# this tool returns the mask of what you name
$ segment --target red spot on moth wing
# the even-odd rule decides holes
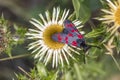
[[[78,29],[75,29],[76,32],[79,32]]]
[[[73,46],[77,46],[77,42],[75,41],[73,41],[72,44]]]
[[[69,25],[70,27],[74,27],[74,24],[70,23]]]
[[[71,31],[71,32],[75,32],[77,30],[74,29],[72,30]]]
[[[70,31],[73,32],[79,32],[78,29],[74,28]]]
[[[73,38],[73,34],[71,33],[69,33],[68,36],[72,36]]]
[[[65,40],[68,40],[68,37],[65,37]]]
[[[61,35],[59,33],[58,35],[57,38],[58,36],[58,41],[61,41],[62,39]]]
[[[70,23],[71,24],[66,24],[67,27],[74,27],[74,24]]]
[[[80,39],[81,39],[84,37],[80,34],[76,36]]]
[[[68,45],[68,37],[65,37],[65,41]]]
[[[64,42],[66,42],[66,44],[68,44],[68,40]]]

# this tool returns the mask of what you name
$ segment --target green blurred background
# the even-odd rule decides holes
[[[71,13],[76,9],[74,5],[73,7],[73,3],[72,0],[0,0],[0,12],[1,16],[3,14],[5,19],[9,21],[10,26],[12,26],[15,24],[16,24],[23,27],[21,28],[29,28],[32,26],[29,22],[29,21],[32,17],[37,18],[38,18],[38,14],[40,13],[44,14],[45,11],[48,10],[52,12],[53,7],[59,7],[64,10],[66,7],[66,9],[70,9],[70,13]],[[114,61],[113,60],[110,55],[107,55],[103,53],[102,54],[102,50],[100,55],[98,51],[97,58],[95,59],[90,60],[88,64],[81,66],[74,64],[74,68],[73,71],[75,70],[77,74],[68,69],[65,74],[66,78],[62,79],[63,78],[56,79],[59,80],[66,80],[70,79],[70,74],[71,76],[73,72],[74,75],[77,75],[82,78],[77,78],[80,80],[120,80],[120,72],[116,66]],[[24,73],[17,67],[20,66],[24,69],[24,70],[28,72],[33,68],[36,66],[36,65],[33,60],[34,60],[33,57],[29,56],[26,57],[18,58],[19,59],[5,60],[6,61],[0,60],[0,80],[13,80],[13,78],[16,80],[17,80],[15,73],[22,73],[24,76]],[[100,9],[104,7],[101,3],[105,1],[103,0],[78,0],[80,1],[84,1],[85,6],[88,6],[86,7],[90,9],[83,13],[86,13],[84,14],[80,12],[83,17],[82,21],[83,19],[85,23],[83,30],[85,30],[86,33],[90,31],[91,31],[90,24],[90,20],[96,26],[100,24],[101,22],[98,21],[93,19],[93,18],[98,16],[102,13],[100,13]],[[16,55],[26,54],[30,54],[31,53],[27,51],[27,46],[29,42],[29,41],[24,40],[26,41],[21,44],[17,44],[16,46],[12,46],[12,50],[11,52],[13,56]],[[10,57],[6,54],[2,53],[1,55],[0,53],[0,59],[2,59],[6,57]],[[120,64],[120,55],[114,54],[116,55],[114,55],[119,64]],[[87,18],[84,18],[85,16],[83,15],[87,15]],[[75,77],[74,80],[77,80]],[[80,14],[75,14],[78,15]],[[72,77],[71,80],[73,79]],[[45,79],[48,80],[50,79]],[[78,69],[80,70],[77,70]],[[80,75],[81,74],[83,75]]]

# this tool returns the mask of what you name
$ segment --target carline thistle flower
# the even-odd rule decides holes
[[[108,27],[107,31],[112,33],[111,34],[111,35],[116,34],[118,31],[120,27],[120,0],[116,0],[113,2],[109,0],[107,0],[108,4],[108,7],[110,8],[106,9],[102,9],[102,10],[104,13],[103,17],[98,19],[103,21],[103,23],[108,24],[112,24],[112,26],[110,27]]]
[[[36,20],[38,19],[32,18],[33,19],[29,22],[31,23],[37,28],[35,29],[29,29],[29,31],[26,35],[28,36],[28,39],[33,39],[36,41],[29,44],[29,49],[27,50],[33,50],[32,53],[36,53],[34,57],[39,59],[41,61],[46,65],[47,65],[49,61],[50,63],[51,61],[52,65],[53,68],[58,66],[58,64],[61,64],[63,68],[64,64],[65,61],[69,66],[70,62],[69,64],[69,59],[67,58],[70,58],[75,59],[72,52],[79,54],[80,53],[73,49],[75,47],[71,47],[66,44],[54,41],[52,38],[52,35],[59,32],[63,32],[62,31],[64,27],[63,26],[63,22],[68,18],[69,10],[64,9],[63,13],[61,12],[59,7],[55,8],[53,8],[52,18],[50,15],[49,11],[46,11],[45,14],[46,18],[45,16],[44,18],[42,14],[39,14],[39,16],[41,20]],[[77,29],[82,28],[81,22],[77,20],[74,20],[73,22],[75,25]]]

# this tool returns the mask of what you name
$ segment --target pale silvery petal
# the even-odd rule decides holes
[[[44,28],[43,26],[44,26],[42,23],[34,18],[30,19],[34,22],[35,22],[40,25],[40,26]]]
[[[63,49],[62,48],[62,53],[68,65],[69,65],[69,62],[67,57]]]
[[[40,17],[44,23],[45,27],[47,24],[47,23],[43,16],[41,15],[43,14],[39,14]]]
[[[52,23],[56,22],[55,21],[56,10],[57,9],[53,8],[53,12],[52,19]]]
[[[60,11],[60,10],[59,6],[57,9],[55,22],[57,23]]]
[[[107,0],[114,9],[118,8],[109,0]]]
[[[46,16],[48,22],[51,21],[49,12],[47,11],[45,12]]]
[[[29,22],[32,24],[40,30],[43,31],[43,29],[39,24],[32,21]]]

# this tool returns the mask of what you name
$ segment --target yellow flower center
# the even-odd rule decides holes
[[[116,11],[115,14],[115,22],[120,25],[120,6],[119,6]]]
[[[43,35],[43,39],[46,45],[50,48],[55,49],[59,49],[64,47],[62,46],[66,45],[63,43],[57,42],[52,39],[52,35],[59,32],[62,32],[63,28],[63,26],[58,24],[53,24],[49,26],[44,30]]]

